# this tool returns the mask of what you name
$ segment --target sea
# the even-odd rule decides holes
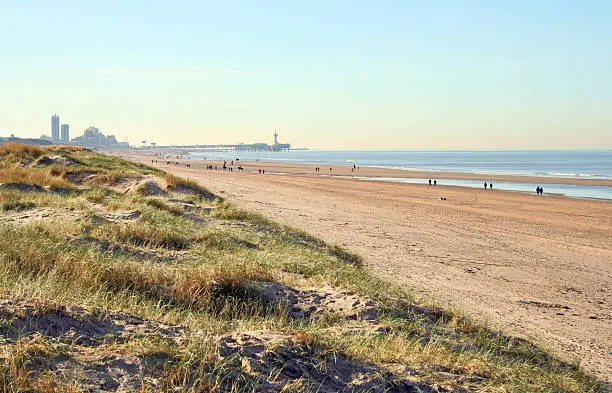
[[[192,158],[233,160],[237,158],[250,161],[258,160],[263,161],[323,165],[369,166],[414,171],[460,172],[482,175],[482,180],[487,181],[487,175],[513,175],[592,179],[612,179],[612,150],[553,150],[487,151],[479,150],[467,151],[411,150],[377,151],[335,150],[293,150],[280,152],[206,152],[192,153]],[[545,195],[565,195],[571,197],[597,199],[612,199],[612,187],[600,186],[574,186],[565,184],[560,180],[559,184],[542,184],[545,188]],[[536,192],[534,183],[495,182],[495,189],[524,192]],[[441,185],[454,185],[470,187],[483,187],[483,181],[437,179]],[[377,180],[399,182],[424,182],[428,179],[388,178],[357,178],[364,181]]]

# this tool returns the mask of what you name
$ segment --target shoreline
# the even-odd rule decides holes
[[[372,166],[361,166],[358,170],[351,172],[352,165],[331,165],[296,163],[269,161],[235,160],[234,164],[235,168],[240,165],[247,169],[256,171],[260,168],[272,172],[299,174],[309,174],[316,175],[313,169],[318,166],[322,169],[321,174],[329,174],[324,169],[332,168],[331,176],[341,174],[368,177],[386,177],[419,179],[438,178],[442,179],[465,180],[499,181],[517,183],[548,184],[557,184],[583,186],[597,186],[612,187],[612,179],[538,175],[500,174],[487,174],[451,171],[421,170],[404,169]],[[182,158],[157,158],[159,160],[186,163],[200,163],[204,165],[219,165],[224,160],[213,160],[194,158],[185,158],[185,156],[178,156]],[[143,152],[124,152],[132,156],[156,158],[151,156],[142,154]],[[227,162],[231,162],[230,158]]]
[[[371,168],[376,168],[386,170],[391,170],[419,174],[434,174],[450,178],[448,175],[456,175],[457,179],[470,180],[501,177],[499,178],[506,178],[533,179],[534,184],[537,179],[544,179],[547,185],[555,181],[559,184],[572,184],[573,180],[582,183],[591,181],[609,183],[605,186],[612,186],[612,178],[593,175],[578,175],[572,176],[568,174],[561,174],[557,175],[549,174],[503,173],[496,172],[484,173],[484,171],[481,173],[475,170],[471,172],[457,171],[440,171],[432,169],[418,169],[378,166],[372,166]],[[417,176],[406,176],[412,178]],[[598,184],[587,184],[590,185],[600,185]],[[561,183],[557,181],[562,179]],[[497,181],[503,181],[501,179]]]
[[[458,170],[440,170],[431,168],[407,167],[384,165],[368,165],[362,164],[361,169],[367,168],[378,171],[392,171],[397,173],[397,177],[412,178],[444,177],[450,179],[479,180],[491,180],[515,182],[522,178],[523,182],[549,184],[568,184],[596,186],[612,186],[612,176],[600,175],[562,172],[556,173],[526,173],[502,171],[496,172],[492,170],[482,169],[468,171]],[[241,162],[257,162],[270,165],[296,165],[310,168],[315,166],[339,168],[344,167],[350,169],[355,162],[337,163],[333,164],[327,163],[311,163],[265,160],[267,159],[257,160],[248,157]],[[196,156],[188,155],[189,159],[195,161],[205,161],[218,162],[224,159],[230,162],[233,156],[239,158],[240,154],[228,154],[226,158],[220,158],[208,159]]]
[[[547,198],[554,197],[587,200],[607,202],[612,202],[612,198],[598,197],[576,196],[568,195],[561,192],[548,192],[547,190],[546,194],[541,195],[540,197]],[[377,178],[354,178],[353,180],[381,183],[393,183],[414,185],[425,184],[416,182],[402,181],[385,180]],[[532,195],[534,194],[533,190],[503,189],[499,189],[499,183],[505,183],[502,181],[496,184],[495,192],[517,193],[523,195]],[[442,183],[437,185],[443,189],[452,188],[475,190],[481,189],[481,187],[465,185],[449,184]],[[576,186],[579,187],[604,187],[602,186]],[[555,184],[575,186],[571,184],[553,183]],[[509,182],[507,184],[515,184]]]
[[[460,172],[429,171],[365,166],[356,168],[352,172],[353,167],[346,165],[323,166],[299,163],[290,163],[271,161],[234,160],[233,169],[238,170],[239,165],[246,172],[257,172],[263,170],[270,174],[341,178],[363,181],[374,182],[414,184],[427,184],[428,179],[438,180],[438,186],[451,187],[461,187],[469,189],[482,189],[482,184],[473,182],[495,182],[495,191],[502,191],[525,194],[533,194],[533,188],[538,185],[546,187],[546,197],[559,197],[603,201],[612,201],[612,179],[601,179],[523,175],[483,174]],[[146,162],[146,160],[157,160],[160,164],[168,162],[204,167],[211,165],[221,168],[224,160],[209,160],[195,159],[183,156],[163,158],[152,155],[144,156],[138,152],[115,151],[114,154],[123,153]],[[313,170],[317,166],[321,168],[320,173]],[[229,168],[232,161],[226,160]],[[584,189],[573,189],[572,186],[579,187]]]

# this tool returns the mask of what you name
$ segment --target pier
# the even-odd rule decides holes
[[[246,144],[242,143],[236,144],[205,144],[183,145],[172,145],[162,146],[158,145],[142,146],[143,149],[177,149],[187,151],[218,152],[247,152],[270,151],[281,152],[279,151],[302,150],[306,150],[305,148],[297,149],[292,149],[290,143],[278,143],[278,134],[275,129],[274,138],[274,144],[260,143]]]

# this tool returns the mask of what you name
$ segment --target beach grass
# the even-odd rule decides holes
[[[74,160],[81,171],[119,177],[105,185],[75,184],[62,174],[51,175],[46,167],[28,166],[29,175],[9,179],[48,188],[56,177],[79,189],[79,193],[0,191],[3,219],[0,223],[0,300],[28,303],[28,313],[0,305],[0,332],[7,333],[27,316],[64,315],[75,306],[85,309],[79,319],[98,318],[105,320],[120,312],[156,328],[124,338],[106,337],[99,343],[70,339],[70,331],[53,335],[42,329],[30,331],[0,344],[0,392],[86,391],[88,378],[76,376],[84,365],[103,370],[103,356],[139,362],[142,376],[136,375],[141,391],[258,391],[271,386],[278,391],[320,391],[307,374],[290,379],[292,358],[302,359],[302,366],[335,372],[332,359],[345,359],[372,379],[361,390],[357,384],[353,391],[385,391],[409,382],[423,391],[542,392],[600,392],[604,385],[578,365],[565,362],[533,342],[507,335],[462,315],[421,302],[414,295],[364,269],[360,257],[296,229],[276,223],[258,213],[241,209],[215,196],[195,182],[164,174],[148,167],[85,150],[53,147],[32,149],[10,145],[5,156],[20,154],[20,163],[55,154]],[[292,312],[293,304],[276,301],[265,292],[268,286],[294,288],[294,294],[313,294],[339,301],[346,297],[368,303],[369,320],[333,308],[298,318]],[[211,213],[197,209],[189,213],[173,204],[168,197],[119,192],[112,186],[152,175],[159,177],[159,183],[198,206],[215,206]],[[266,368],[245,352],[226,352],[235,337],[273,334],[284,339],[269,343],[261,356],[279,361]],[[57,372],[59,366],[76,369],[75,374]],[[3,164],[9,172],[18,161],[11,159]],[[42,209],[48,215],[37,217],[34,213]],[[33,213],[24,219],[23,212]]]

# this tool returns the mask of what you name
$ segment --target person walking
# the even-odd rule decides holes
[[[488,184],[486,181],[484,184],[484,189],[486,190],[488,186]]]

